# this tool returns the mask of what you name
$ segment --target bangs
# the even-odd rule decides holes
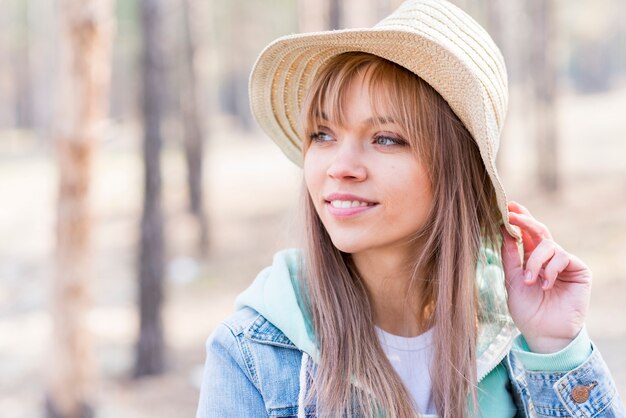
[[[326,63],[317,75],[304,101],[300,117],[301,137],[303,141],[303,153],[307,150],[311,140],[311,135],[318,131],[321,123],[326,120],[341,126],[345,126],[349,97],[348,92],[353,83],[359,81],[363,84],[358,88],[367,88],[369,92],[370,106],[375,125],[381,127],[384,122],[390,119],[399,127],[399,133],[411,144],[412,148],[420,158],[430,157],[425,141],[429,137],[434,139],[438,112],[434,111],[438,105],[432,97],[439,94],[420,78],[405,68],[377,56],[360,52],[347,52],[334,57]]]

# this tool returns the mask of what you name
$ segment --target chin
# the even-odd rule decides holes
[[[339,251],[350,254],[353,254],[364,250],[367,247],[361,242],[357,242],[351,239],[339,239],[331,237],[331,240],[333,244]]]

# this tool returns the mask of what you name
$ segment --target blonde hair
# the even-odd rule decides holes
[[[363,74],[369,87],[373,116],[391,116],[406,132],[400,132],[411,144],[418,158],[426,165],[433,191],[433,204],[426,223],[414,238],[422,244],[420,253],[416,254],[409,286],[420,296],[418,321],[425,319],[434,329],[432,388],[438,414],[442,417],[469,416],[468,398],[476,409],[476,349],[478,314],[477,288],[475,283],[476,265],[482,238],[488,243],[495,243],[500,219],[494,188],[488,177],[478,149],[470,134],[442,97],[429,85],[413,73],[385,59],[362,52],[348,52],[332,57],[318,73],[303,103],[301,125],[305,156],[320,113],[324,111],[329,119],[340,123],[345,120],[346,92],[351,82]],[[416,417],[409,394],[381,348],[374,326],[372,308],[366,289],[349,254],[341,252],[334,246],[315,209],[308,193],[304,193],[305,199],[306,232],[305,271],[300,282],[305,308],[310,316],[320,356],[310,395],[317,397],[317,413],[321,416],[340,416],[360,413],[368,417],[383,414],[389,418]],[[417,278],[417,272],[424,272],[425,276]]]

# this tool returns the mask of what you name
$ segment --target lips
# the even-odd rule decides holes
[[[352,201],[348,200],[333,200],[329,202],[333,207],[338,208],[360,207],[372,205],[371,203],[356,200]]]
[[[335,193],[325,197],[325,202],[327,210],[333,215],[340,218],[352,217],[370,210],[379,204],[374,201],[350,194],[339,194]]]

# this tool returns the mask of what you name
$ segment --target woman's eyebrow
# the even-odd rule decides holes
[[[388,116],[380,116],[378,117],[370,117],[362,121],[361,120],[361,125],[379,125],[392,124],[396,122],[392,117]],[[328,122],[330,120],[325,112],[315,111],[315,117]]]
[[[391,124],[395,123],[395,120],[391,117],[388,116],[382,117],[383,116],[374,118],[372,117],[368,118],[361,122],[361,124],[374,125],[380,125]]]

